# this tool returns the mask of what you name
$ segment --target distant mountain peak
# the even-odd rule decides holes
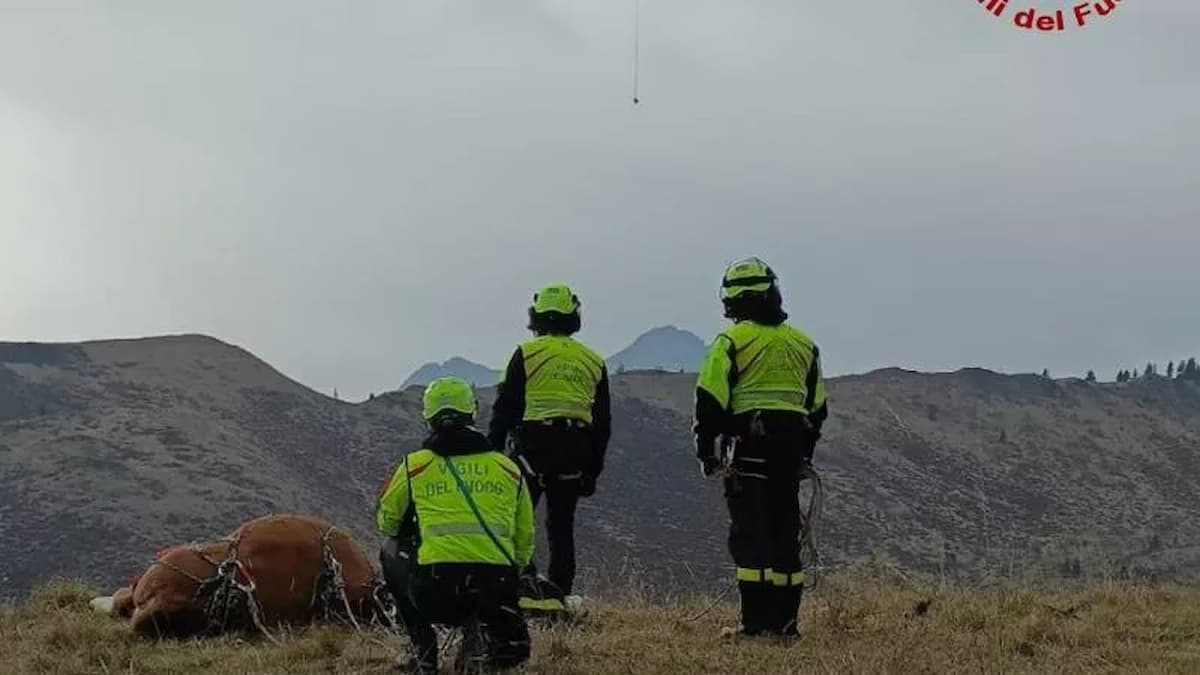
[[[665,337],[694,338],[699,339],[695,334],[673,325],[668,324],[656,327],[646,331],[635,340],[655,339]]]
[[[441,363],[429,362],[423,365],[410,375],[401,386],[401,390],[413,386],[425,386],[437,378],[451,376],[460,378],[479,386],[489,386],[495,384],[499,378],[499,371],[469,360],[459,356],[454,356]]]
[[[702,361],[708,348],[703,340],[691,332],[672,325],[663,325],[652,329],[638,336],[630,345],[607,360],[610,369],[640,370],[653,369],[695,371]]]

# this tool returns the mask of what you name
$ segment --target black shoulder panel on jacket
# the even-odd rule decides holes
[[[598,476],[603,470],[607,447],[610,440],[612,419],[609,380],[606,366],[602,364],[600,379],[597,384],[592,409],[592,440],[593,456],[592,477]]]
[[[497,395],[492,408],[492,415],[489,425],[488,439],[494,449],[503,452],[508,435],[523,419],[525,412],[525,369],[522,349],[518,346],[507,364],[504,379],[497,387]]]

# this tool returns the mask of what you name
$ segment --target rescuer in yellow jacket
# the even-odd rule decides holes
[[[734,323],[715,337],[699,375],[695,396],[694,428],[697,454],[704,476],[711,476],[726,465],[725,496],[731,519],[728,545],[735,562],[741,602],[741,624],[735,632],[745,635],[795,635],[805,576],[800,557],[801,518],[798,493],[828,412],[819,351],[809,335],[788,325],[775,273],[759,258],[749,258],[730,264],[724,275],[720,292],[726,315]]]
[[[546,526],[549,549],[548,579],[555,586],[542,596],[566,596],[572,593],[576,567],[574,528],[577,499],[594,495],[597,479],[602,473],[611,427],[608,373],[603,358],[573,336],[581,327],[579,298],[566,285],[552,284],[537,292],[528,310],[529,328],[535,336],[515,350],[499,383],[489,430],[489,438],[496,449],[506,449],[506,440],[512,439],[511,452],[528,480],[535,509],[543,493],[547,500]],[[531,564],[526,577],[533,577],[535,572]]]
[[[431,431],[422,448],[406,456],[380,494],[376,512],[377,529],[388,538],[380,555],[384,574],[410,637],[410,672],[438,673],[438,644],[432,623],[462,626],[464,642],[459,658],[474,665],[505,668],[521,664],[529,658],[530,640],[525,618],[518,605],[519,573],[532,560],[534,547],[533,503],[520,470],[511,459],[494,450],[485,436],[473,428],[477,404],[471,385],[459,378],[441,378],[429,384],[423,396],[423,415]]]

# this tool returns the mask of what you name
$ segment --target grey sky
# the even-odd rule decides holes
[[[991,17],[972,0],[870,0],[830,3],[771,0],[642,0],[641,106],[631,104],[632,0],[225,1],[215,2],[0,0],[0,339],[64,340],[199,331],[240,344],[309,386],[355,398],[396,386],[419,363],[458,354],[497,366],[524,336],[524,309],[535,286],[557,279],[575,284],[584,304],[584,338],[609,354],[649,327],[670,322],[708,336],[722,325],[715,286],[728,259],[758,253],[778,268],[792,317],[817,338],[835,374],[893,364],[930,370],[980,365],[1011,371],[1100,372],[1200,353],[1200,42],[1200,5],[1182,0],[1127,1],[1110,17],[1060,35],[1029,34]],[[1038,0],[1041,8],[1070,7],[1068,0]]]

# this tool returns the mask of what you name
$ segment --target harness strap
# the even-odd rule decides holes
[[[191,581],[199,585],[204,583],[206,581],[192,574],[191,573],[176,565],[163,559],[154,559],[151,564],[154,565],[160,565],[169,569],[187,578]]]
[[[150,564],[163,566],[197,584],[193,598],[208,620],[208,629],[221,632],[246,619],[272,642],[279,643],[263,623],[262,609],[255,596],[256,585],[247,567],[238,559],[236,549],[241,537],[216,540],[231,544],[226,558],[221,562],[209,556],[195,543],[187,547],[190,551],[215,568],[211,577],[201,578],[165,559],[157,558]],[[346,590],[342,564],[335,555],[331,539],[337,528],[332,526],[321,536],[322,566],[315,581],[310,606],[313,610],[323,609],[327,620],[339,604],[355,629],[362,629],[354,614]],[[392,630],[398,629],[398,613],[389,590],[383,580],[374,576],[371,596],[378,613]]]

